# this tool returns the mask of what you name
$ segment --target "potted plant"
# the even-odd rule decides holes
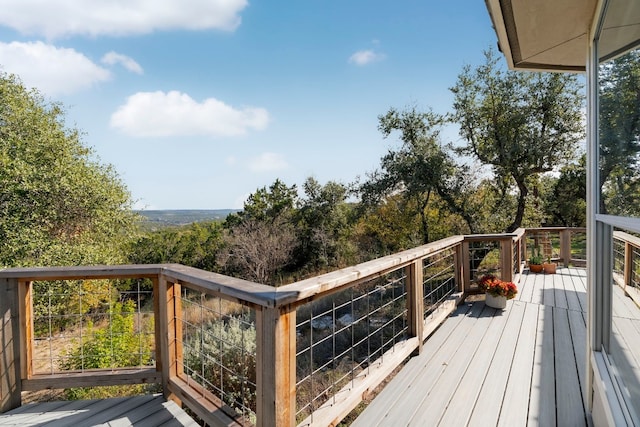
[[[506,306],[506,301],[515,297],[517,293],[517,286],[512,282],[506,282],[496,278],[496,276],[488,274],[481,277],[478,283],[481,290],[485,292],[485,304],[493,308],[504,309]]]
[[[530,257],[528,262],[529,268],[530,271],[534,273],[539,273],[543,272],[543,259],[538,249],[536,253],[533,253]]]
[[[547,257],[547,263],[546,261],[543,265],[544,272],[547,274],[555,274],[556,272],[556,263],[552,263],[550,257]]]

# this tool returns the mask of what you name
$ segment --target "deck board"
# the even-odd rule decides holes
[[[386,408],[395,406],[399,400],[402,400],[403,394],[419,393],[421,386],[415,383],[415,377],[414,372],[424,369],[430,362],[436,352],[448,338],[450,334],[454,332],[468,313],[471,307],[471,304],[462,304],[448,319],[438,330],[438,333],[428,339],[431,344],[424,349],[420,358],[412,358],[402,370],[394,377],[395,389],[388,388],[384,388],[376,398],[378,405],[369,409],[371,420],[380,420],[387,415]],[[376,425],[378,423],[372,421],[367,427]],[[404,393],[396,393],[399,389]]]
[[[586,422],[582,391],[585,379],[584,367],[586,346],[585,305],[585,272],[575,268],[559,268],[557,275],[523,274],[517,298],[508,302],[505,310],[488,311],[482,301],[473,303],[471,311],[448,320],[425,342],[423,353],[411,360],[398,376],[401,387],[396,388],[396,378],[390,381],[378,398],[374,399],[351,426],[358,427],[378,426],[383,427],[436,425],[445,426],[562,426],[566,425],[585,426]],[[627,334],[636,325],[626,321]]]
[[[483,381],[494,357],[504,328],[510,316],[511,309],[512,305],[509,305],[505,311],[495,316],[490,327],[487,331],[465,373],[464,380],[468,385],[463,387],[460,380],[456,389],[450,399],[445,413],[439,421],[439,425],[446,426],[465,425],[471,416],[474,407],[468,402],[476,402],[480,394]]]
[[[554,348],[553,325],[553,312],[554,310],[552,306],[540,306],[538,319],[536,343],[534,358],[532,375],[531,392],[527,424],[533,426],[552,427],[556,425],[556,405],[555,382],[555,359],[553,353]]]
[[[500,406],[491,403],[497,400],[501,401],[506,389],[509,371],[505,366],[510,367],[516,347],[518,334],[520,325],[525,312],[526,303],[519,301],[514,301],[512,304],[509,320],[505,326],[491,365],[483,382],[481,391],[479,396],[475,403],[469,423],[472,425],[496,425],[499,418]]]
[[[145,395],[125,398],[99,399],[76,401],[66,401],[35,403],[21,406],[0,416],[0,426],[76,427],[91,426],[137,426],[141,427],[166,425],[167,427],[182,426],[195,427],[199,425],[173,402],[166,402],[162,396],[156,395]]]
[[[526,304],[525,308],[525,312],[519,333],[513,360],[510,369],[506,392],[503,399],[498,425],[503,426],[511,426],[526,425],[529,403],[530,389],[535,351],[535,347],[537,332],[539,304]]]

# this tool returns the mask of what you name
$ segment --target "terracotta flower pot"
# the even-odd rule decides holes
[[[556,272],[556,266],[558,266],[554,263],[544,263],[543,266],[544,272],[547,274],[555,274]]]
[[[539,273],[543,272],[543,265],[541,264],[529,264],[529,268],[530,272],[537,273]]]

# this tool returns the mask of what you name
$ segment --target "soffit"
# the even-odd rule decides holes
[[[504,53],[511,68],[519,69],[569,71],[585,71],[589,40],[588,36],[592,21],[597,0],[485,0],[498,37],[500,49]]]

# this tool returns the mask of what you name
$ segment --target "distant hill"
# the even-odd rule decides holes
[[[146,218],[146,222],[150,227],[155,228],[166,226],[184,225],[196,222],[218,220],[223,220],[231,213],[237,212],[240,210],[226,209],[220,209],[216,210],[138,210],[134,211]]]

